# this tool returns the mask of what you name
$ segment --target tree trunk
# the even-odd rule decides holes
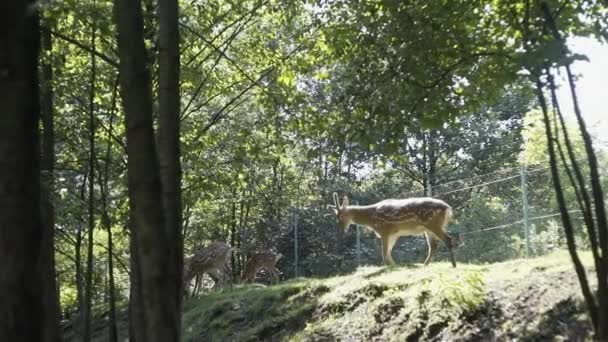
[[[109,181],[109,169],[111,162],[111,155],[112,139],[108,139],[106,150],[103,177],[99,177],[99,184],[101,192],[102,208],[102,224],[107,234],[108,264],[109,318],[109,342],[118,342],[116,314],[116,304],[114,272],[113,255],[113,239],[112,235],[111,222],[108,205]],[[114,115],[116,110],[116,100],[118,84],[117,78],[112,97],[112,105],[109,120],[109,132],[112,132]]]
[[[181,269],[177,271],[175,241],[177,234],[169,235],[166,228],[173,218],[166,219],[165,214],[161,180],[153,127],[152,108],[152,94],[150,76],[143,36],[143,23],[141,1],[116,0],[114,7],[118,32],[118,48],[120,63],[120,91],[125,112],[127,143],[129,202],[134,221],[132,227],[132,236],[140,270],[140,283],[144,313],[146,341],[178,341],[180,332],[179,320],[179,286],[172,282],[177,275],[181,275]]]
[[[43,334],[46,341],[59,341],[59,306],[58,287],[56,283],[55,268],[54,233],[54,210],[53,203],[55,154],[54,150],[53,91],[52,81],[53,77],[52,60],[52,40],[50,31],[43,31],[41,41],[44,56],[41,60],[41,118],[43,131],[42,140],[41,168],[42,172],[41,182],[42,202],[41,210],[43,229],[42,252],[45,257],[41,258],[40,272],[46,272],[46,280],[42,283],[44,287],[44,296],[46,300],[44,312],[45,325]]]
[[[241,244],[241,240],[243,231],[244,217],[244,213],[246,193],[246,189],[244,189],[242,195],[239,206],[239,216],[238,231],[236,235],[236,244],[231,247],[235,247],[240,251]],[[232,253],[232,259],[237,259],[233,263],[233,273],[235,277],[234,279],[238,279],[241,273],[242,265],[242,261],[240,257],[240,253]]]
[[[84,329],[84,308],[85,306],[82,271],[82,255],[81,251],[82,243],[82,226],[83,225],[79,224],[77,230],[77,234],[74,247],[75,251],[75,257],[74,261],[75,265],[75,280],[77,293],[78,311],[77,322],[73,326],[77,326],[76,331],[77,334],[82,336]]]
[[[230,246],[233,247],[236,245],[236,232],[237,228],[236,207],[235,196],[233,196],[232,203],[232,210],[230,238]],[[231,253],[231,279],[233,282],[235,278],[236,280],[236,261],[234,253]]]
[[[146,334],[146,329],[144,312],[143,297],[141,286],[141,269],[139,259],[139,253],[137,248],[135,235],[136,233],[136,227],[133,227],[135,220],[131,212],[129,220],[129,224],[131,233],[129,242],[130,254],[130,266],[131,270],[130,275],[129,317],[129,342],[143,342],[147,341]]]
[[[547,3],[543,1],[540,5],[547,23],[555,39],[560,44],[562,58],[566,59],[565,68],[575,115],[578,123],[585,150],[586,157],[589,165],[590,187],[594,202],[595,216],[597,223],[597,235],[592,220],[587,225],[587,231],[590,239],[597,240],[592,242],[596,267],[596,275],[598,280],[597,303],[585,293],[587,285],[584,269],[581,276],[577,269],[583,293],[589,306],[590,316],[594,319],[595,340],[608,340],[608,222],[604,202],[604,195],[598,170],[598,164],[591,138],[582,115],[578,100],[574,78],[568,59],[568,50]],[[560,209],[565,226],[570,225],[568,215],[563,212],[568,209],[560,205]],[[586,194],[585,184],[580,184],[580,190]],[[574,255],[572,256],[576,268],[580,267]],[[576,160],[571,158],[571,164],[577,169]],[[555,159],[555,154],[550,148],[550,158]],[[587,216],[592,216],[589,210],[583,210]],[[556,192],[562,191],[556,185]],[[550,124],[545,117],[545,125]],[[564,138],[568,143],[568,137],[564,134]],[[600,252],[596,249],[598,244]],[[574,181],[572,185],[576,188]],[[553,144],[549,140],[549,145]]]
[[[75,256],[74,260],[75,264],[75,280],[77,292],[78,311],[77,324],[74,325],[78,327],[76,330],[78,334],[82,336],[84,329],[84,322],[85,300],[83,283],[82,256],[82,224],[78,223],[74,247],[75,251]],[[80,192],[80,197],[82,202],[84,203],[87,180],[87,176],[85,173]]]
[[[91,330],[93,291],[93,244],[95,221],[95,196],[94,192],[95,174],[95,162],[96,158],[95,149],[95,109],[94,100],[95,96],[96,66],[96,59],[95,54],[91,53],[91,74],[89,94],[89,143],[88,184],[88,227],[87,250],[87,261],[85,295],[85,308],[83,317],[84,321],[83,341],[91,341]],[[96,36],[96,29],[94,24],[91,35],[91,46],[95,46]]]
[[[47,301],[55,302],[55,298],[47,299],[45,291],[40,291],[40,284],[49,280],[51,262],[42,260],[53,256],[47,254],[52,241],[45,241],[52,235],[45,228],[40,216],[40,153],[38,128],[40,112],[38,81],[38,55],[40,44],[39,20],[36,7],[31,1],[11,1],[0,4],[0,106],[2,113],[0,124],[0,225],[2,232],[0,236],[0,259],[3,265],[0,277],[0,307],[3,315],[0,321],[0,341],[48,341],[45,318]],[[57,317],[48,317],[54,321]]]
[[[597,306],[595,301],[586,276],[586,273],[576,249],[574,230],[570,218],[570,214],[568,210],[563,192],[558,170],[557,165],[557,160],[554,145],[554,138],[548,114],[548,111],[543,92],[543,87],[539,78],[536,82],[537,95],[542,110],[548,149],[550,160],[550,168],[558,205],[563,223],[566,236],[568,250],[573,262],[581,288],[584,297],[588,308],[593,327],[597,330],[598,315],[597,310]]]
[[[169,261],[168,269],[169,283],[172,292],[168,299],[175,313],[173,325],[178,329],[178,337],[181,323],[181,313],[183,253],[181,186],[180,140],[180,57],[178,17],[178,0],[159,0],[159,121],[158,144],[162,190],[162,197],[165,219],[165,229],[169,253],[167,257]]]
[[[117,328],[116,311],[115,281],[114,278],[113,253],[113,242],[111,226],[111,222],[108,213],[104,211],[104,224],[106,231],[108,235],[107,239],[108,255],[108,259],[109,303],[110,310],[109,313],[109,342],[117,342],[118,340]]]

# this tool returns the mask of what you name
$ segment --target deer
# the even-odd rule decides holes
[[[351,224],[362,225],[373,231],[377,237],[382,240],[382,254],[383,262],[387,265],[394,265],[395,263],[391,255],[393,247],[399,237],[422,234],[426,236],[428,247],[428,254],[424,262],[425,266],[429,264],[438,247],[437,240],[441,240],[448,248],[450,260],[453,267],[456,267],[453,251],[453,243],[459,243],[459,241],[453,241],[452,237],[447,233],[446,228],[453,214],[452,208],[448,204],[441,200],[428,197],[424,197],[401,199],[388,199],[369,205],[349,205],[348,197],[344,196],[341,206],[339,203],[338,194],[333,192],[334,205],[328,205],[327,208],[333,210],[336,217],[339,228],[346,232]]]
[[[270,274],[274,282],[278,284],[279,271],[275,266],[282,257],[282,254],[269,251],[261,251],[263,252],[258,252],[253,255],[248,259],[243,272],[242,277],[242,282],[245,283],[250,282],[252,283],[255,279],[256,274],[262,269],[266,269]]]
[[[184,259],[183,282],[185,289],[193,278],[198,275],[202,275],[206,273],[216,282],[215,287],[216,286],[224,282],[226,276],[230,274],[230,270],[228,267],[228,262],[233,251],[237,250],[222,242],[211,242],[208,246],[200,248],[191,256]]]

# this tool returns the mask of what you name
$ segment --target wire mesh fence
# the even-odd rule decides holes
[[[524,257],[542,255],[557,249],[566,248],[562,225],[555,198],[550,171],[547,167],[523,167],[507,169],[488,174],[437,185],[432,188],[432,196],[443,200],[453,207],[454,217],[448,229],[451,235],[458,235],[464,243],[455,250],[457,261],[473,263],[495,262]],[[293,243],[293,255],[287,255],[283,268],[290,276],[319,276],[352,271],[359,265],[381,265],[381,242],[373,232],[363,227],[351,227],[347,233],[341,233],[335,225],[335,217],[324,218],[320,209],[295,209],[292,216],[292,237],[288,243]],[[398,264],[423,262],[428,250],[425,236],[400,237],[393,250],[393,258]],[[580,247],[586,247],[586,238],[580,216],[576,210],[574,190],[565,185],[565,194],[571,206],[573,220],[578,232],[577,240]],[[440,248],[433,260],[447,260],[447,248],[440,243]],[[402,197],[420,197],[425,195],[421,192],[405,192]]]

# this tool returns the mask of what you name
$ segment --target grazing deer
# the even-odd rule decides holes
[[[382,256],[385,264],[394,264],[391,254],[392,248],[399,237],[424,233],[429,247],[429,253],[423,265],[427,265],[437,250],[437,239],[442,240],[447,246],[453,267],[457,267],[452,250],[453,246],[452,239],[446,232],[447,225],[452,215],[452,209],[448,204],[440,200],[431,198],[387,199],[371,205],[362,206],[356,205],[350,205],[347,197],[345,195],[341,206],[338,202],[338,196],[335,192],[333,196],[335,205],[328,205],[328,209],[333,209],[336,216],[339,227],[346,231],[351,224],[356,224],[366,226],[375,232],[376,236],[382,240]]]
[[[279,279],[279,271],[276,267],[277,262],[282,258],[282,254],[277,254],[273,252],[269,251],[264,251],[262,252],[257,252],[247,260],[242,277],[242,281],[245,283],[248,282],[253,282],[257,273],[262,269],[266,269],[269,273],[274,282],[277,283]]]
[[[237,250],[222,242],[214,242],[206,246],[197,250],[194,255],[184,259],[183,283],[185,288],[195,276],[202,275],[206,273],[210,275],[217,285],[224,282],[225,278],[230,274],[230,270],[227,264],[232,252]]]

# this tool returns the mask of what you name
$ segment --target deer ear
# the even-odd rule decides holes
[[[338,195],[335,191],[333,194],[334,204],[336,208],[340,208],[339,202]]]
[[[344,208],[348,207],[349,203],[348,197],[346,196],[344,196],[342,204],[342,208]]]

